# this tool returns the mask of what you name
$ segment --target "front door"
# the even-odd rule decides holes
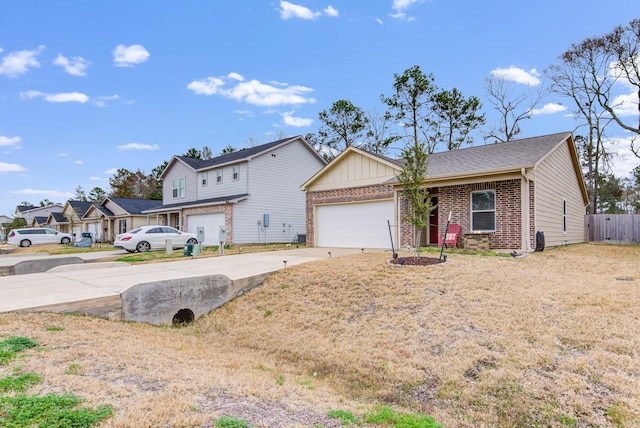
[[[437,246],[438,242],[438,206],[437,208],[438,198],[436,197],[431,197],[431,205],[436,207],[430,212],[428,231],[429,229],[429,245],[433,245]]]

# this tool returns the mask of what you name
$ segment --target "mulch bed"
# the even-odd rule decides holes
[[[408,257],[397,257],[399,258],[389,260],[389,263],[393,265],[412,266],[427,266],[439,264],[445,262],[445,259],[440,260],[439,258],[429,257],[421,257],[417,258],[412,256]]]

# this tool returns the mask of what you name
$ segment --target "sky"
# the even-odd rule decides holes
[[[74,197],[78,185],[88,194],[94,187],[109,190],[109,178],[120,168],[148,173],[155,167],[192,148],[209,147],[215,155],[228,145],[238,148],[270,142],[284,136],[306,135],[319,129],[318,113],[344,98],[366,111],[385,112],[379,96],[392,94],[394,76],[415,65],[434,76],[440,89],[459,89],[465,97],[476,96],[482,101],[488,127],[498,118],[486,98],[484,83],[489,76],[500,76],[529,92],[544,84],[543,73],[569,47],[587,37],[602,35],[640,15],[638,0],[611,0],[605,4],[591,0],[485,0],[307,0],[273,1],[171,0],[137,1],[35,0],[0,2],[0,214],[12,216],[16,206],[24,200],[36,204],[45,199],[61,203]],[[567,101],[550,96],[522,126],[521,138],[567,131],[580,133]],[[613,172],[626,177],[640,161],[626,150],[628,134],[616,129],[610,133],[616,157]],[[475,145],[484,144],[482,138],[475,138]]]

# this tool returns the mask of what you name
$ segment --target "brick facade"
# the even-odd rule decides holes
[[[443,235],[449,211],[453,212],[451,222],[460,225],[461,229],[460,236],[471,231],[471,192],[485,190],[495,190],[496,218],[496,231],[489,233],[490,249],[518,249],[522,247],[521,182],[518,178],[509,180],[477,183],[462,185],[440,187],[438,192],[439,210],[438,222],[439,226],[439,233]],[[533,216],[533,189],[530,189],[530,216]]]
[[[461,229],[458,245],[462,247],[464,234],[471,232],[471,192],[483,190],[496,190],[496,231],[488,233],[490,249],[522,249],[521,179],[506,180],[440,187],[437,189],[438,205],[438,230],[440,235],[444,234],[449,212],[452,212],[451,223],[459,224]],[[380,200],[394,198],[394,190],[390,185],[373,186],[330,190],[326,191],[308,192],[306,196],[306,217],[307,245],[314,246],[314,209],[316,205]],[[401,220],[399,243],[400,247],[415,246],[413,225]],[[530,219],[529,236],[532,246],[535,246],[534,183],[530,181],[529,202],[529,213]],[[405,217],[408,207],[408,201],[401,195],[401,190],[396,190],[399,207],[400,220]],[[422,240],[426,240],[425,231]]]
[[[314,232],[314,225],[315,221],[314,217],[315,211],[314,207],[317,205],[346,203],[370,201],[389,199],[393,197],[393,190],[392,186],[386,185],[374,185],[376,186],[356,187],[323,191],[308,191],[306,194],[306,242],[308,246],[314,246],[315,239]]]
[[[232,226],[233,214],[233,204],[225,204],[223,205],[219,205],[202,207],[188,208],[184,208],[182,213],[184,220],[183,230],[188,230],[188,223],[187,225],[189,215],[204,214],[211,214],[223,212],[225,215],[225,224],[227,228],[228,232],[228,238],[227,242],[232,245],[233,241],[233,230]]]

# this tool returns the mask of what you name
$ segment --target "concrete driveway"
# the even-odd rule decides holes
[[[117,313],[119,307],[126,306],[120,299],[137,286],[155,287],[154,293],[169,292],[180,293],[180,298],[192,288],[206,287],[209,295],[224,277],[238,284],[249,284],[248,279],[253,279],[253,286],[274,272],[287,267],[326,258],[361,253],[362,249],[303,248],[297,249],[228,255],[217,257],[185,259],[176,261],[148,264],[132,265],[117,263],[95,263],[59,266],[47,272],[0,277],[0,312],[20,311],[82,312],[115,319],[122,319]],[[140,299],[149,299],[152,294],[147,291],[145,295],[135,297],[138,305]],[[28,260],[27,256],[15,257],[14,262]],[[0,261],[10,263],[3,255]],[[158,299],[172,300],[165,296]],[[231,290],[242,292],[241,288]],[[173,310],[173,302],[168,310]],[[217,299],[222,298],[215,292]],[[130,316],[123,319],[135,319]],[[164,319],[170,314],[164,314]],[[379,252],[383,250],[369,250]]]

